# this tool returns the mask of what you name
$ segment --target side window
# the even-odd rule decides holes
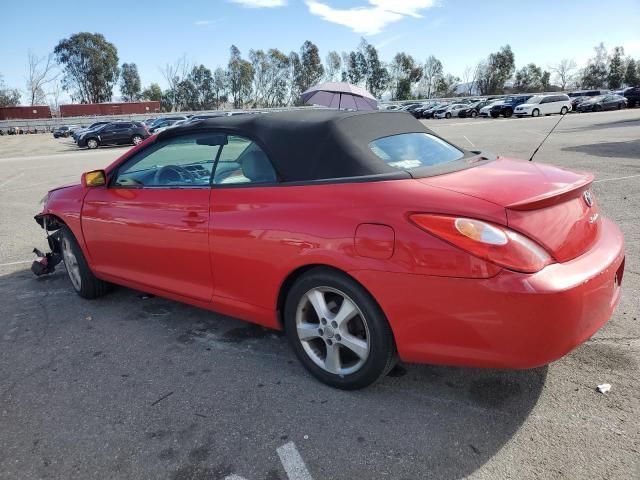
[[[542,99],[540,103],[542,104],[549,103],[553,102],[553,98],[555,97],[546,97]]]
[[[213,183],[219,185],[242,184],[267,184],[277,182],[277,175],[268,157],[256,143],[244,137],[229,135],[227,138],[227,142],[222,148],[216,167]]]
[[[209,186],[214,163],[226,136],[209,133],[199,133],[170,138],[150,146],[137,154],[120,167],[116,177],[111,185],[115,187],[146,188],[159,188],[196,187]]]

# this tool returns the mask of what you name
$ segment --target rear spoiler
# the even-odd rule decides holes
[[[506,209],[523,211],[539,209],[563,202],[569,199],[577,197],[590,187],[594,179],[593,174],[584,174],[584,176],[575,182],[564,186],[561,188],[511,204],[506,206]]]

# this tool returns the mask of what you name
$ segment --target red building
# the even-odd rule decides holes
[[[60,116],[65,117],[86,116],[109,115],[143,114],[160,112],[160,101],[143,101],[140,102],[106,103],[76,104],[60,105]]]
[[[0,120],[27,119],[42,119],[51,118],[51,111],[49,106],[17,106],[13,107],[0,107]]]

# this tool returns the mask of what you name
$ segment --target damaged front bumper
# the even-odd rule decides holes
[[[62,260],[61,241],[59,227],[56,222],[51,222],[49,218],[43,214],[37,214],[34,218],[39,225],[44,229],[47,234],[47,240],[51,252],[44,253],[37,248],[33,248],[33,252],[39,257],[31,264],[31,270],[36,276],[40,276],[53,273],[56,267]],[[52,234],[48,232],[55,230]]]

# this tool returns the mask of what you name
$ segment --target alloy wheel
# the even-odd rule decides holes
[[[69,240],[63,236],[61,244],[63,256],[65,267],[68,273],[70,279],[75,289],[79,291],[81,288],[82,280],[81,282],[80,268],[76,257],[71,247]]]
[[[355,302],[343,292],[335,288],[322,286],[313,288],[304,294],[298,303],[295,319],[297,334],[305,353],[314,363],[327,372],[342,376],[354,373],[362,367],[369,356],[370,348],[370,336],[366,318]]]

